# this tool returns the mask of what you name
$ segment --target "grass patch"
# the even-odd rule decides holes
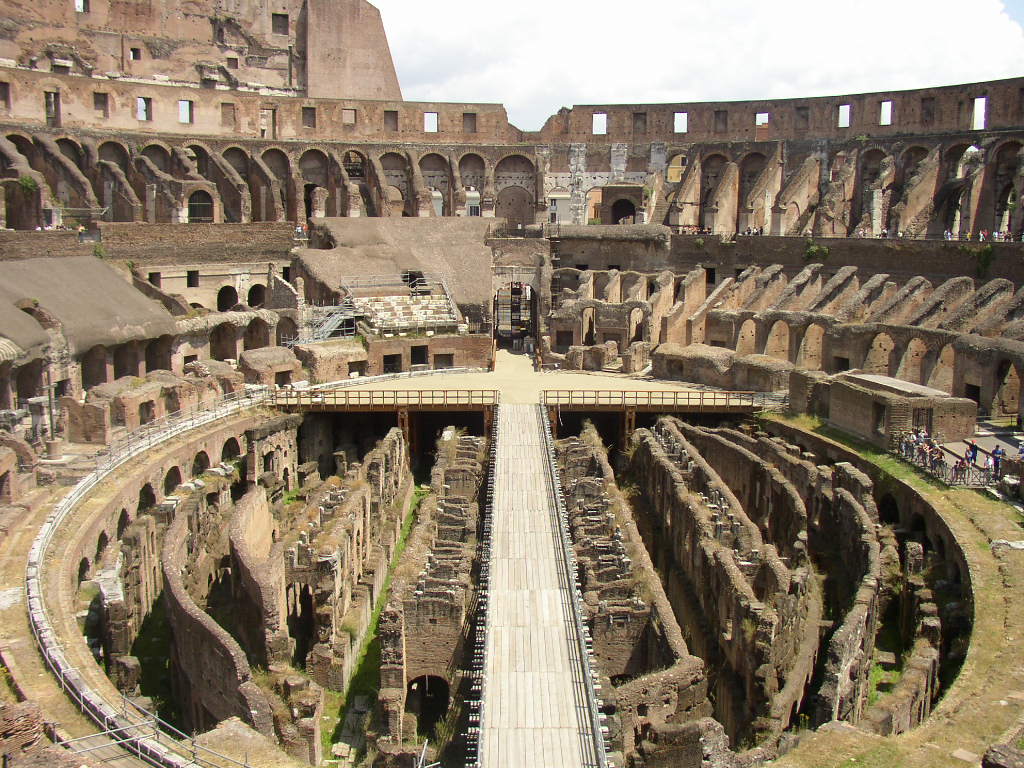
[[[369,712],[373,711],[380,688],[380,672],[381,648],[378,633],[379,619],[389,597],[392,580],[395,570],[402,557],[411,531],[416,522],[419,506],[430,491],[429,487],[417,486],[415,490],[392,557],[385,582],[376,602],[355,666],[355,671],[345,694],[327,691],[324,708],[325,713],[321,726],[323,752],[325,756],[331,754],[331,747],[340,740],[344,724],[357,696],[366,696],[369,701]]]

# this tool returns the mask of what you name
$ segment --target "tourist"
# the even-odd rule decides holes
[[[968,443],[968,456],[971,463],[975,465],[977,464],[978,452],[978,446],[975,439],[971,439]]]
[[[1005,451],[1001,445],[997,445],[992,454],[994,476],[997,480],[1001,474],[1002,461],[1006,454]]]

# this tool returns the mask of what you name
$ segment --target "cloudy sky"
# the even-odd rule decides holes
[[[864,0],[843,4],[822,0],[640,0],[634,3],[606,0],[517,0],[511,4],[462,0],[371,0],[382,12],[405,100],[504,103],[515,126],[535,131],[562,106],[599,103],[649,103],[829,95],[960,83],[1024,75],[1024,0]]]

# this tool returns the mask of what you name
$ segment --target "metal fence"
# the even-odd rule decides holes
[[[190,738],[150,713],[140,717],[130,715],[126,699],[114,705],[92,688],[75,666],[71,664],[52,625],[43,595],[47,551],[56,532],[81,501],[117,467],[155,445],[202,424],[220,419],[261,403],[263,392],[250,395],[231,395],[192,411],[176,413],[146,425],[117,442],[99,462],[96,469],[85,477],[61,500],[41,527],[29,551],[25,585],[30,627],[45,663],[55,676],[63,691],[79,709],[100,727],[101,732],[93,737],[109,737],[110,746],[119,746],[149,764],[163,768],[182,768],[199,765],[204,768],[249,767],[244,763],[195,743],[179,743],[178,738]]]

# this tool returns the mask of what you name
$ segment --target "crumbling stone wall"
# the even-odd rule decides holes
[[[811,572],[797,561],[792,569],[781,561],[773,544],[767,543],[726,484],[683,435],[673,420],[660,420],[656,431],[637,430],[632,437],[630,470],[644,496],[640,524],[661,573],[667,577],[668,592],[678,615],[683,617],[689,643],[706,662],[721,667],[714,682],[717,717],[733,737],[777,735],[788,725],[800,704],[805,684],[810,678],[817,649],[817,624],[821,615],[821,599]]]
[[[285,581],[289,612],[294,616],[302,611],[301,600],[305,593],[310,601],[312,630],[305,665],[312,679],[324,688],[344,692],[353,673],[357,653],[368,626],[373,607],[384,586],[388,568],[411,499],[412,485],[408,448],[401,430],[393,429],[359,461],[343,452],[339,456],[338,476],[329,479],[306,496],[304,529],[287,532],[285,547]]]
[[[195,571],[190,565],[190,559],[197,554],[210,561],[211,540],[226,538],[227,520],[207,514],[206,495],[195,494],[181,502],[165,538],[163,557],[164,597],[172,633],[172,681],[187,725],[197,730],[207,730],[222,720],[237,716],[264,735],[274,736],[271,703],[252,678],[252,672],[244,652],[235,639],[198,605],[188,589],[187,581],[194,581]],[[216,547],[222,557],[227,553],[226,539]]]
[[[448,717],[450,722],[460,711],[453,699],[467,697],[473,678],[462,675],[475,606],[481,491],[488,467],[487,438],[461,434],[449,426],[438,441],[435,464],[432,469],[430,494],[421,503],[416,527],[408,543],[402,564],[396,569],[391,598],[382,618],[381,714],[386,726],[381,735],[385,741],[401,743],[417,732],[417,701],[408,699],[409,684],[422,677],[439,677],[448,684],[451,698]]]
[[[593,626],[594,654],[600,673],[608,679],[605,705],[614,709],[613,727],[609,737],[628,760],[643,752],[645,759],[682,759],[678,765],[697,766],[685,753],[700,749],[701,729],[688,728],[683,733],[695,740],[679,739],[681,725],[700,721],[711,713],[704,662],[690,653],[670,604],[637,529],[626,498],[619,489],[596,430],[589,424],[579,437],[558,441],[556,453],[570,519],[570,531],[578,561],[585,568],[581,582],[589,622]],[[722,758],[731,757],[723,734],[719,745]],[[711,732],[722,727],[711,719]]]

